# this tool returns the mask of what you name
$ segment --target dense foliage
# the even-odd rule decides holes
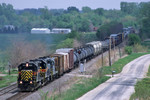
[[[98,36],[100,40],[102,40],[107,37],[111,35],[112,34],[116,34],[120,32],[122,32],[123,27],[122,23],[119,23],[115,21],[109,23],[107,23],[103,25],[98,29],[97,34],[96,32],[97,38]]]
[[[125,52],[130,55],[131,53],[132,55],[132,47],[128,46],[125,47]]]
[[[73,7],[69,7],[66,9],[48,9],[47,7],[43,8],[35,9],[29,9],[17,10],[13,9],[13,6],[9,4],[7,6],[5,3],[1,3],[3,4],[0,4],[0,28],[3,28],[5,24],[6,25],[13,25],[16,27],[17,27],[19,33],[29,33],[32,28],[51,28],[49,29],[56,28],[70,28],[73,30],[82,32],[86,32],[93,31],[94,27],[99,27],[104,24],[107,23],[109,23],[115,20],[116,20],[123,23],[126,26],[134,26],[136,18],[136,17],[125,13],[120,10],[114,10],[116,9],[110,10],[106,10],[102,8],[92,9],[89,7],[83,7],[82,10],[77,9],[79,8]]]
[[[129,34],[128,44],[131,46],[135,45],[136,44],[140,44],[141,42],[140,37],[138,35],[134,34]]]
[[[130,2],[132,3],[122,2],[121,5],[121,11],[129,15],[133,15],[127,18],[129,19],[127,20],[132,19],[131,23],[134,21],[136,21],[136,23],[134,23],[134,26],[140,29],[140,34],[139,34],[142,39],[149,38],[150,38],[150,33],[149,35],[150,31],[150,22],[149,24],[150,18],[150,2],[144,2],[138,3]],[[135,16],[137,20],[136,20],[133,18],[131,17]]]
[[[149,23],[150,19],[150,2],[146,3],[142,3],[141,6],[141,10],[140,8],[142,22],[141,28],[141,32],[140,36],[143,38],[150,38],[150,33],[149,35],[150,31],[150,21]]]
[[[17,32],[22,33],[29,33],[32,28],[51,28],[49,29],[56,28],[70,28],[73,30],[83,32],[87,32],[94,31],[94,28],[102,27],[102,28],[98,30],[98,34],[101,31],[109,31],[106,35],[102,33],[102,36],[97,35],[99,38],[103,37],[103,38],[112,32],[112,29],[108,30],[111,25],[108,24],[111,24],[117,20],[118,22],[122,23],[124,27],[131,26],[135,28],[140,29],[140,37],[145,38],[150,36],[148,33],[150,32],[150,22],[149,24],[150,16],[150,11],[149,6],[150,8],[150,2],[143,2],[139,3],[129,2],[121,2],[120,6],[121,10],[109,9],[111,10],[106,10],[102,8],[92,9],[91,8],[86,6],[82,8],[82,10],[77,9],[79,8],[73,7],[69,7],[66,9],[48,9],[47,7],[43,8],[35,9],[31,9],[15,10],[12,5],[4,3],[0,4],[0,29],[4,28],[5,25],[13,25],[17,28]]]

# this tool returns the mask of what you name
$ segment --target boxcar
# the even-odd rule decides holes
[[[63,58],[64,60],[63,56],[64,57],[62,54],[58,54],[56,53],[49,56],[54,57],[55,63],[55,67],[58,68],[58,72],[59,76],[63,75],[64,71],[64,67],[63,63],[64,65]]]
[[[73,69],[74,67],[74,49],[72,48],[63,48],[61,49],[57,49],[56,52],[57,53],[61,52],[66,53],[70,54],[69,55],[69,69]]]
[[[64,72],[70,71],[69,70],[69,54],[67,53],[59,52],[56,54],[59,54],[63,56],[63,64]]]

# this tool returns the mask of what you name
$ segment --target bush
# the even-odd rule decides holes
[[[72,32],[68,34],[68,38],[77,38],[79,34],[75,31],[72,31]]]
[[[125,52],[130,55],[132,52],[132,47],[128,46],[125,47]]]
[[[138,35],[134,34],[129,34],[128,44],[131,46],[136,44],[140,44],[141,42],[140,37]]]
[[[73,39],[68,38],[68,39],[65,40],[58,44],[57,46],[58,50],[60,48],[72,48],[73,46]]]

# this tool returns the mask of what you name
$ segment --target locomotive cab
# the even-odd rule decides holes
[[[54,60],[53,58],[45,57],[41,57],[40,56],[39,61],[41,61],[40,66],[39,64],[40,68],[40,74],[41,76],[39,77],[43,77],[43,81],[48,81],[53,80],[53,76],[59,72],[57,71],[56,70]]]
[[[18,77],[18,88],[20,88],[20,90],[27,91],[31,91],[33,86],[34,88],[35,86],[36,80],[38,68],[36,64],[32,62],[25,62],[27,63],[23,63],[18,66],[18,72],[19,70]]]

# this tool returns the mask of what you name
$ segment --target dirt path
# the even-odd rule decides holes
[[[8,74],[0,74],[0,76],[6,76],[10,74]],[[17,76],[17,74],[11,74],[11,76]]]
[[[87,93],[78,99],[76,100],[129,100],[129,99],[131,95],[134,91],[134,85],[136,84],[137,80],[141,79],[145,77],[149,67],[150,63],[150,54],[149,54],[138,58],[129,63],[125,66],[120,74],[115,75],[115,76],[104,83],[100,85],[96,88]]]

